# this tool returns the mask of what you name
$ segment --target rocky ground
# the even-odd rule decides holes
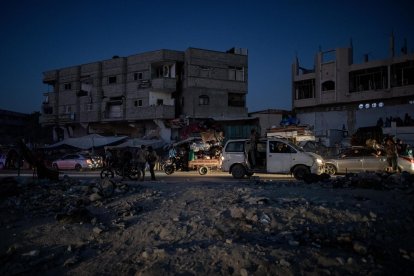
[[[369,174],[365,173],[309,183],[293,181],[283,182],[265,181],[255,178],[237,183],[190,182],[176,183],[159,182],[129,183],[94,180],[81,182],[68,178],[56,183],[45,181],[26,181],[16,178],[3,178],[0,182],[0,275],[30,274],[53,275],[59,274],[76,275],[347,275],[408,275],[414,271],[414,177],[406,174]]]

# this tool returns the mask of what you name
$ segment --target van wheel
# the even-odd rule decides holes
[[[201,166],[198,170],[198,171],[200,175],[204,175],[207,174],[208,170],[209,169],[205,166]]]
[[[246,173],[246,172],[245,168],[241,165],[240,164],[236,164],[232,169],[231,173],[232,175],[235,179],[239,179],[243,178]]]
[[[298,165],[293,169],[293,173],[294,177],[298,180],[302,180],[306,174],[310,174],[310,169],[307,167],[303,165]]]
[[[166,165],[164,168],[164,172],[168,175],[172,175],[170,174],[174,173],[174,166],[172,165]]]

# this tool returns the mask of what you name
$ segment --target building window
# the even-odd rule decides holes
[[[141,99],[134,101],[134,106],[136,107],[140,107],[144,104],[143,103],[142,99]]]
[[[203,95],[199,96],[199,105],[209,105],[209,97],[206,95]]]
[[[137,72],[135,73],[134,74],[134,80],[142,80],[143,78],[143,73],[141,72]]]
[[[65,108],[65,113],[68,114],[72,112],[71,106],[70,105],[66,105]]]
[[[228,106],[239,107],[244,107],[245,105],[245,96],[244,94],[230,93],[228,95]]]
[[[93,105],[89,103],[89,104],[86,105],[86,110],[89,111],[93,111]]]
[[[322,91],[330,91],[335,90],[335,82],[330,80],[331,81],[326,81],[322,83]]]
[[[113,84],[117,83],[117,76],[109,76],[108,79],[108,84]]]
[[[396,87],[409,85],[413,85],[414,83],[414,61],[406,61],[408,62],[399,63],[391,65],[391,87]]]
[[[204,66],[200,66],[199,76],[205,78],[210,78],[211,76],[211,68],[209,67]]]
[[[303,99],[314,98],[315,96],[315,81],[314,79],[310,79],[310,80],[299,81],[294,83],[295,91],[295,99],[298,100]]]
[[[64,83],[64,90],[71,90],[71,83]]]
[[[388,84],[387,75],[387,66],[383,66],[379,67],[371,68],[355,71],[349,72],[349,93],[364,91],[383,89],[387,88]]]
[[[241,67],[229,66],[228,70],[229,76],[229,80],[242,81],[244,81],[244,67]]]
[[[47,106],[43,106],[43,113],[46,114],[53,114],[53,107]]]

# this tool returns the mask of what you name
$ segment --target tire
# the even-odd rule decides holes
[[[137,180],[139,178],[140,174],[140,172],[139,171],[135,169],[131,169],[129,172],[128,178],[132,180]]]
[[[172,175],[170,174],[174,173],[174,166],[172,165],[166,165],[164,168],[164,172],[168,175]]]
[[[208,168],[205,166],[201,166],[198,170],[198,171],[200,175],[204,175],[208,173]]]
[[[231,171],[232,176],[236,179],[240,179],[244,177],[246,173],[246,170],[243,165],[239,164],[235,164],[237,165],[234,165]]]
[[[307,167],[303,165],[299,165],[295,167],[292,172],[295,178],[295,179],[299,180],[303,180],[303,179],[306,174],[310,174],[310,169]]]
[[[114,174],[113,170],[112,170],[109,168],[104,168],[103,170],[102,168],[100,175],[101,179],[108,178],[114,178]]]
[[[75,166],[75,170],[77,171],[81,171],[82,170],[82,166],[80,164],[76,164]]]
[[[336,167],[332,164],[327,163],[326,165],[325,163],[325,172],[330,175],[334,175],[338,172],[337,171]]]

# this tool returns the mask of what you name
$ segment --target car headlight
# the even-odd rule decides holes
[[[323,160],[318,158],[316,160],[316,164],[317,162],[320,166],[321,165],[323,164]]]

